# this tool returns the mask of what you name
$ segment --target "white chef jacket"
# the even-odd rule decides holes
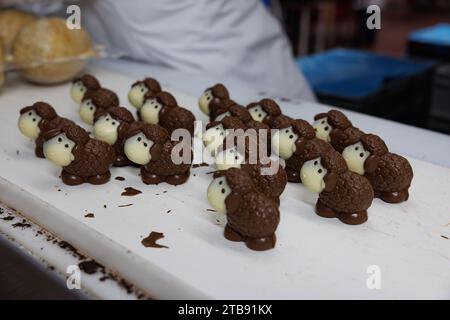
[[[116,50],[125,52],[129,57],[165,66],[191,74],[204,74],[210,77],[231,78],[238,79],[247,83],[254,88],[263,90],[268,89],[281,97],[315,99],[314,95],[294,60],[287,40],[278,22],[267,10],[259,0],[102,0],[80,0],[82,21],[82,26],[88,30],[96,41]]]

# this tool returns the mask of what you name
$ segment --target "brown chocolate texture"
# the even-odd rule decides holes
[[[87,91],[93,91],[97,90],[101,88],[101,86],[98,80],[93,76],[89,74],[84,74],[84,75],[80,77],[73,80],[73,83],[80,81],[82,82]]]
[[[99,89],[94,91],[87,91],[83,97],[83,101],[90,99],[97,109],[107,109],[115,106],[119,106],[119,99],[117,95],[112,91],[108,89],[102,88]]]
[[[94,116],[94,123],[101,117],[108,114],[116,121],[120,122],[118,129],[118,133],[117,140],[113,146],[115,152],[116,158],[114,165],[118,167],[132,165],[125,155],[124,151],[125,135],[129,127],[135,120],[131,112],[127,108],[118,106],[105,109],[101,109],[97,110]]]
[[[166,182],[170,184],[176,185],[184,183],[188,180],[192,161],[192,149],[191,152],[191,161],[188,163],[175,164],[172,160],[171,154],[174,147],[179,144],[184,142],[171,141],[167,130],[158,125],[148,124],[141,122],[135,122],[130,127],[125,135],[125,139],[133,136],[140,132],[142,132],[147,138],[155,143],[150,150],[151,155],[151,159],[149,163],[141,168],[141,176],[144,183],[149,184],[158,184],[162,182]]]
[[[146,94],[144,101],[148,99],[156,99],[158,103],[162,105],[159,115],[159,125],[165,128],[170,135],[175,129],[184,129],[188,131],[192,136],[194,132],[194,127],[195,117],[192,112],[184,108],[179,106],[175,98],[169,93],[162,91],[164,92]]]
[[[110,174],[109,170],[115,160],[115,154],[114,150],[111,146],[104,142],[90,138],[87,132],[82,128],[76,125],[72,125],[57,129],[47,131],[43,137],[46,141],[62,133],[63,133],[72,141],[76,144],[72,151],[74,158],[71,164],[63,168],[62,178],[64,183],[69,184],[78,184],[86,182],[94,184],[101,184],[105,183],[109,180]]]
[[[220,108],[221,108],[222,104],[230,99],[230,96],[228,91],[226,87],[222,84],[217,84],[212,87],[207,89],[207,90],[211,90],[213,97],[209,104],[210,116],[210,121],[215,121],[213,120],[217,117],[217,113]]]
[[[46,132],[53,129],[60,129],[66,126],[75,124],[74,122],[68,119],[61,117],[59,117],[54,109],[50,104],[43,102],[37,102],[30,106],[22,108],[19,114],[23,114],[33,110],[42,118],[38,125],[40,130],[40,133],[38,137],[35,141],[35,152],[36,156],[40,158],[44,158],[43,149],[44,138],[43,137]]]
[[[227,212],[227,226],[225,231],[225,235],[229,240],[238,241],[244,241],[248,247],[254,250],[265,250],[273,248],[276,242],[275,233],[280,220],[280,216],[278,208],[274,201],[257,190],[247,172],[241,169],[231,168],[226,171],[225,175],[227,183],[232,190],[229,196],[225,200]]]

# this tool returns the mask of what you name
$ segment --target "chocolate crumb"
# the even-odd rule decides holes
[[[16,218],[13,216],[9,216],[7,217],[1,218],[6,221],[10,221]]]
[[[88,274],[92,274],[96,273],[99,268],[101,268],[101,267],[98,263],[93,260],[88,260],[86,261],[80,262],[78,265],[80,269],[81,270]]]
[[[124,192],[122,192],[121,196],[134,196],[138,195],[142,193],[142,191],[136,189],[131,187],[126,187]]]
[[[449,237],[448,237],[441,235],[441,237],[445,239],[450,240]]]
[[[108,279],[110,279],[110,277],[105,275],[106,276],[102,276],[99,280],[99,281],[103,282]]]
[[[152,231],[149,235],[148,237],[144,238],[141,242],[145,247],[160,248],[168,248],[167,246],[161,245],[155,242],[163,238],[164,238],[164,234],[159,232]]]
[[[205,167],[210,166],[206,163],[202,163],[200,164],[193,164],[192,167],[193,168]]]
[[[122,208],[131,206],[134,204],[127,204],[123,205],[120,205],[117,207]]]
[[[16,155],[19,155],[20,153],[20,151],[18,150],[16,150]]]
[[[83,216],[86,218],[95,218],[95,214],[93,213],[89,213]]]
[[[171,213],[172,210],[169,210],[165,213]]]
[[[107,208],[107,205],[106,204],[102,207]]]
[[[123,181],[126,179],[124,177],[118,176],[114,179],[119,181]]]
[[[55,267],[53,266],[48,266],[49,269],[53,271],[54,269],[55,271]]]
[[[205,211],[214,212],[218,212],[216,210],[212,209],[208,209]]]
[[[60,192],[63,190],[59,189],[56,191]]]
[[[164,189],[163,193],[167,193],[169,191],[165,190]]]
[[[14,228],[18,228],[19,227],[23,229],[31,227],[31,224],[20,222],[18,223],[16,223],[12,225]]]

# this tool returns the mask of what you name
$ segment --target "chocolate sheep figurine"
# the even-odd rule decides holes
[[[249,112],[246,108],[242,106],[237,104],[235,101],[231,100],[227,100],[227,101],[222,102],[220,106],[216,111],[214,115],[210,117],[212,122],[213,121],[219,121],[228,116],[230,116],[238,118],[244,123],[248,123],[249,121],[253,120]]]
[[[210,117],[210,121],[214,121],[217,115],[217,110],[221,107],[222,103],[230,99],[229,93],[226,87],[222,84],[217,84],[212,87],[205,90],[201,97],[200,97],[198,102],[200,110],[206,115]]]
[[[320,216],[328,218],[337,218],[346,224],[355,225],[364,223],[368,219],[367,210],[370,207],[374,197],[374,192],[370,183],[366,178],[355,173],[349,170],[344,159],[338,152],[331,148],[324,152],[311,152],[309,158],[304,163],[300,170],[301,179],[303,184],[310,190],[319,194],[319,198],[316,205],[316,213]]]
[[[43,149],[46,158],[55,164],[62,167],[61,179],[64,183],[72,186],[87,183],[98,185],[108,182],[110,178],[110,168],[115,160],[115,155],[114,150],[110,145],[105,142],[90,138],[87,132],[82,128],[73,124],[72,126],[66,126],[60,129],[55,129],[48,131],[44,135],[45,142]]]
[[[19,129],[23,135],[31,139],[35,140],[35,153],[37,157],[44,158],[43,147],[44,140],[43,136],[48,130],[61,128],[68,125],[74,125],[74,122],[65,118],[59,117],[53,107],[44,102],[37,102],[30,106],[21,109],[18,123]]]
[[[215,121],[211,122],[207,125],[202,137],[205,147],[210,154],[214,156],[218,148],[223,144],[224,140],[228,134],[234,130],[245,130],[246,126],[241,120],[235,117],[228,116],[220,121]]]
[[[375,193],[375,196],[388,203],[398,203],[409,200],[409,190],[413,177],[413,170],[407,159],[399,155],[390,152],[382,139],[376,135],[370,134],[363,134],[358,136],[354,136],[353,139],[348,139],[348,145],[343,150],[342,154],[350,170],[366,177],[371,183]]]
[[[131,112],[127,109],[123,107],[113,107],[106,110],[102,109],[96,111],[94,118],[94,122],[93,135],[97,139],[105,142],[114,147],[116,158],[114,165],[118,167],[130,165],[132,164],[124,154],[124,137],[129,127],[135,120]]]
[[[128,100],[133,106],[139,110],[142,106],[144,102],[145,95],[153,93],[157,93],[162,91],[161,87],[159,83],[156,79],[150,78],[145,78],[144,80],[135,82],[132,86],[128,94]]]
[[[138,110],[139,117],[144,123],[157,124],[163,127],[171,134],[177,129],[186,129],[190,134],[192,136],[194,132],[195,118],[191,111],[178,106],[176,99],[168,92],[161,92],[157,93],[151,93],[145,96],[143,106]]]
[[[232,168],[225,171],[214,174],[214,179],[209,186],[207,193],[208,200],[214,209],[227,215],[227,224],[224,231],[225,238],[231,241],[243,241],[249,249],[261,251],[275,248],[276,240],[275,232],[279,223],[280,215],[277,205],[268,197],[257,190],[247,172],[241,169]]]
[[[253,120],[267,124],[270,127],[272,127],[272,122],[278,117],[282,115],[281,109],[275,101],[271,99],[262,99],[261,101],[252,103],[247,106],[247,108],[251,115]]]
[[[94,91],[99,89],[102,87],[101,86],[98,80],[93,76],[89,74],[84,74],[84,75],[80,77],[73,80],[71,89],[70,93],[72,98],[77,104],[81,104],[81,103],[86,92],[90,91]]]
[[[110,90],[103,88],[94,91],[90,91],[86,92],[84,96],[79,110],[80,116],[83,121],[88,124],[93,125],[95,112],[100,109],[107,109],[112,107],[119,106],[119,98],[115,93]]]
[[[231,168],[238,168],[247,172],[258,190],[262,193],[269,197],[279,206],[280,201],[279,198],[285,189],[287,182],[287,178],[286,173],[282,166],[277,162],[269,158],[265,154],[261,156],[259,149],[265,147],[260,143],[258,143],[258,138],[252,134],[245,137],[245,141],[238,138],[239,133],[234,133],[227,136],[224,142],[219,148],[215,159],[216,167],[219,171],[225,171]],[[242,143],[245,145],[240,145]]]
[[[317,138],[324,140],[324,141],[332,143],[331,134],[334,129],[344,130],[352,126],[352,124],[348,118],[341,112],[333,109],[325,113],[317,114],[314,118],[315,122],[313,124],[316,134]]]
[[[314,151],[323,152],[329,149],[333,149],[331,145],[315,137],[315,132],[312,126],[307,121],[299,119],[293,120],[287,117],[283,118],[280,117],[277,121],[275,129],[279,130],[272,135],[272,150],[286,161],[286,165],[285,169],[289,182],[301,182],[301,178],[299,174],[299,170],[308,157],[310,153]]]
[[[126,140],[124,146],[124,151],[129,160],[141,166],[141,175],[142,181],[146,184],[157,184],[164,182],[173,185],[179,185],[184,183],[189,179],[192,160],[192,152],[190,144],[181,145],[185,142],[179,142],[171,141],[167,130],[158,125],[135,122],[129,128],[125,136]],[[180,152],[176,154],[180,156],[179,163],[175,163],[172,157],[172,150],[176,147],[180,147]]]

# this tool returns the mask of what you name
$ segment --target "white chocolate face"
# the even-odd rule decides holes
[[[278,130],[272,137],[272,147],[274,152],[282,158],[286,160],[290,158],[294,153],[296,149],[295,143],[299,136],[294,132],[292,127],[282,129]]]
[[[206,90],[200,98],[198,103],[200,109],[204,114],[209,115],[210,110],[209,109],[209,105],[210,103],[213,99],[213,95],[211,90]]]
[[[315,129],[316,133],[316,137],[327,142],[330,142],[331,140],[329,135],[332,129],[333,129],[331,125],[328,123],[328,119],[326,117],[316,120],[313,124],[313,128]]]
[[[78,104],[80,104],[81,103],[85,93],[87,90],[85,86],[83,85],[82,81],[78,81],[74,83],[73,84],[70,91],[72,99]]]
[[[225,177],[220,177],[213,180],[210,184],[207,190],[207,197],[210,204],[217,212],[225,214],[226,212],[226,208],[225,201],[228,196],[231,192],[231,188],[228,185]]]
[[[158,124],[159,122],[159,113],[163,106],[155,99],[147,99],[141,109],[139,111],[142,121],[146,123],[154,124]]]
[[[365,150],[361,142],[348,146],[344,149],[342,154],[348,166],[349,170],[361,175],[365,174],[364,164],[366,160],[370,155],[369,151]]]
[[[324,178],[328,171],[322,166],[320,161],[320,157],[315,159],[307,161],[303,165],[300,171],[301,181],[307,188],[313,192],[317,193],[321,193],[325,187]]]
[[[120,122],[114,119],[108,114],[101,117],[95,122],[93,130],[94,136],[97,139],[105,142],[113,146],[117,140],[118,136],[118,129]]]
[[[227,112],[221,114],[217,116],[214,120],[215,121],[222,121],[225,117],[230,116],[231,116],[230,112],[227,111]]]
[[[148,92],[148,88],[143,84],[145,83],[139,83],[131,88],[128,94],[128,99],[129,101],[135,108],[140,109],[142,106],[144,101],[144,97],[147,92]]]
[[[249,112],[253,119],[254,120],[259,122],[263,122],[263,121],[267,115],[267,114],[263,109],[261,106],[257,105],[248,109]]]
[[[21,114],[19,118],[18,125],[20,132],[25,136],[29,138],[34,140],[38,138],[40,131],[39,124],[42,119],[34,110],[31,110],[31,111]]]
[[[222,124],[220,124],[216,126],[208,129],[203,135],[203,142],[207,150],[211,155],[215,155],[217,149],[223,142],[228,132],[224,129]]]
[[[74,159],[74,156],[72,152],[74,147],[75,147],[75,143],[71,140],[63,133],[45,142],[43,148],[44,154],[47,159],[58,166],[65,167],[71,164]]]
[[[81,105],[79,110],[80,116],[83,121],[88,124],[93,125],[94,121],[94,114],[96,110],[96,106],[92,103],[91,99],[88,99],[83,101]]]
[[[226,170],[230,168],[240,168],[241,164],[243,164],[245,160],[245,157],[238,152],[236,148],[231,148],[226,150],[220,151],[217,155],[215,159],[216,167],[219,170]]]
[[[145,165],[149,163],[151,159],[150,150],[154,143],[150,140],[146,138],[146,137],[143,133],[139,133],[134,136],[126,140],[124,147],[124,152],[128,159],[137,164],[141,165]]]

